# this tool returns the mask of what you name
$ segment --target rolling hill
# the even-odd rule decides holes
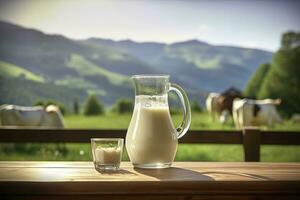
[[[128,40],[120,41],[106,40],[94,38],[91,38],[83,42],[96,45],[103,47],[107,47],[130,54],[153,68],[163,73],[170,74],[183,85],[190,90],[199,91],[213,91],[220,92],[232,86],[243,89],[250,75],[255,72],[258,66],[262,63],[270,61],[273,53],[255,49],[251,49],[227,46],[216,46],[197,40],[191,40],[183,42],[174,43],[169,45],[161,43],[145,42],[147,43],[139,43]],[[113,68],[109,70],[114,70]]]
[[[116,99],[126,97],[133,97],[133,89],[129,77],[134,74],[153,74],[162,73],[171,75],[171,80],[183,86],[193,98],[203,99],[206,93],[210,91],[220,92],[232,86],[242,89],[251,75],[260,64],[271,60],[272,53],[261,50],[227,46],[217,46],[196,40],[192,40],[170,44],[150,42],[140,43],[129,40],[116,41],[97,38],[92,38],[84,40],[73,40],[60,35],[49,35],[37,30],[27,28],[4,22],[0,22],[0,78],[1,82],[0,89],[1,94],[0,103],[14,103],[29,105],[35,100],[49,98],[61,101],[71,108],[74,98],[78,98],[82,102],[88,93],[95,93],[106,105],[111,105]],[[24,87],[27,96],[33,96],[23,101],[19,95],[13,95],[13,91],[8,92],[7,83],[13,83],[12,90],[19,91]]]

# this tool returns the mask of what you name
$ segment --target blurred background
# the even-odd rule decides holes
[[[291,0],[269,0],[262,1],[222,0],[210,1],[116,0],[107,1],[99,0],[57,0],[49,1],[27,0],[0,0],[0,105],[12,104],[22,106],[43,106],[54,105],[58,107],[63,116],[64,128],[119,129],[127,129],[134,105],[134,90],[130,77],[135,74],[171,74],[171,81],[182,86],[187,92],[191,102],[192,112],[192,122],[191,129],[221,129],[228,130],[235,129],[235,124],[230,114],[225,120],[213,120],[207,111],[206,100],[209,93],[227,94],[233,91],[241,98],[262,99],[281,99],[281,104],[274,107],[283,120],[279,123],[275,123],[261,126],[262,129],[279,130],[300,130],[300,2]],[[1,160],[91,160],[89,145],[75,144],[50,144],[46,145],[30,144],[0,144]],[[238,161],[242,159],[242,151],[239,145],[180,145],[176,160]],[[262,148],[262,161],[300,161],[300,148],[295,146],[283,147],[278,146]],[[176,96],[170,95],[171,114],[176,126],[181,121],[182,115]]]

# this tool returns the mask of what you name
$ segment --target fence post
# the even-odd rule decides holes
[[[244,157],[244,161],[249,162],[259,162],[260,160],[260,131],[258,127],[244,127],[243,132],[243,141]]]

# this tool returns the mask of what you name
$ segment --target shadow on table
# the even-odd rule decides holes
[[[181,168],[173,167],[165,169],[146,169],[134,168],[135,171],[141,174],[142,174],[156,178],[163,181],[176,180],[180,179],[182,181],[187,180],[195,180],[195,179],[203,181],[210,181],[214,180],[212,177],[205,175],[199,172]]]
[[[248,173],[240,173],[230,172],[214,171],[207,171],[202,173],[205,174],[219,175],[224,176],[235,176],[239,177],[238,176],[251,179],[254,180],[261,180],[263,181],[272,180],[271,178],[264,176]]]

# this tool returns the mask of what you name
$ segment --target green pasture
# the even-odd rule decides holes
[[[71,59],[67,66],[76,70],[79,74],[83,76],[94,75],[100,75],[104,76],[108,78],[110,82],[117,85],[121,84],[125,81],[128,81],[128,77],[121,75],[117,73],[111,72],[110,71],[100,67],[87,60],[83,57],[77,54],[72,54],[71,57]]]
[[[87,161],[91,160],[90,144],[67,144],[0,144],[0,160],[78,160]],[[243,153],[241,145],[214,145],[192,144],[179,144],[178,151],[176,157],[176,161],[243,161]],[[84,129],[88,128],[97,129],[127,129],[131,116],[130,114],[125,114],[121,115],[113,113],[106,113],[105,115],[95,116],[70,115],[65,117],[65,123],[67,128],[80,128]],[[276,146],[266,145],[261,147],[261,160],[268,162],[300,162],[300,146]],[[195,130],[198,129],[225,129],[227,130],[234,129],[233,123],[231,122],[223,126],[218,123],[212,123],[207,113],[195,113],[192,117],[191,129]],[[300,124],[295,124],[287,120],[283,123],[270,128],[274,130],[300,130]],[[180,114],[172,115],[174,123],[178,125],[182,117]],[[128,160],[127,154],[125,152],[123,160]],[[266,129],[266,127],[261,128]]]
[[[127,129],[131,118],[131,114],[123,114],[111,113],[109,112],[104,115],[94,116],[72,115],[65,116],[65,124],[67,128],[86,129],[86,128],[101,129]],[[196,113],[192,114],[192,118],[191,125],[190,129],[195,130],[202,130],[200,129],[209,130],[236,130],[232,121],[231,118],[227,124],[223,125],[217,122],[213,123],[207,112],[202,113]],[[286,119],[282,124],[277,124],[273,127],[261,127],[262,129],[267,130],[300,130],[300,124],[293,123]],[[175,126],[179,124],[182,119],[182,114],[176,114],[171,116],[175,125]]]
[[[18,77],[23,76],[23,78],[34,81],[40,82],[44,82],[44,81],[43,77],[40,76],[35,74],[30,71],[23,68],[6,62],[0,61],[0,78],[1,76],[10,77],[14,77],[14,78]]]

